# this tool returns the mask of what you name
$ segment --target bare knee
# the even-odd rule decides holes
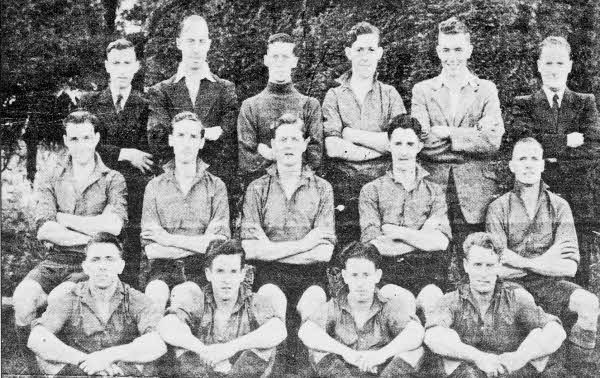
[[[47,303],[47,295],[37,281],[31,280],[23,280],[16,288],[13,294],[13,300],[15,316],[15,322],[17,326],[27,326],[35,319],[37,310],[38,309]]]
[[[285,319],[287,303],[286,297],[279,287],[273,284],[265,284],[259,288],[257,294],[262,295],[269,298],[274,306],[276,311],[281,317]]]
[[[426,315],[433,310],[438,301],[443,297],[443,293],[440,288],[433,284],[429,284],[422,289],[417,296],[416,301],[416,307],[422,309],[425,315]]]
[[[171,291],[170,302],[171,300],[171,306],[175,307],[196,308],[202,305],[201,301],[203,301],[203,294],[201,289],[196,283],[192,282],[185,282],[174,287]]]
[[[597,296],[586,290],[582,289],[578,289],[572,293],[569,303],[569,309],[575,312],[579,315],[588,317],[596,319],[600,313],[600,306],[599,301]]]
[[[411,307],[409,310],[412,314],[416,312],[415,298],[411,292],[397,285],[392,284],[388,284],[379,289],[379,296],[383,299],[389,299],[396,298],[400,300],[407,305]]]
[[[325,303],[327,299],[325,291],[321,287],[314,285],[305,290],[298,302],[297,309],[303,321],[311,314],[318,309],[321,305]]]
[[[145,293],[157,306],[163,309],[166,307],[167,302],[169,298],[169,290],[168,286],[164,281],[158,280],[153,280],[146,286]]]
[[[68,281],[67,281],[60,284],[51,291],[48,295],[48,302],[50,302],[54,300],[55,299],[64,297],[67,294],[73,290],[73,289],[76,285],[76,283]]]

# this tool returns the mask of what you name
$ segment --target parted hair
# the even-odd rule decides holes
[[[172,119],[168,129],[169,134],[173,134],[173,126],[177,123],[182,121],[187,120],[195,122],[199,124],[201,128],[201,130],[200,134],[202,138],[204,138],[205,130],[203,124],[195,113],[188,111],[184,111],[175,115]]]
[[[568,41],[564,37],[560,36],[548,36],[539,44],[538,55],[541,55],[542,51],[545,47],[550,47],[559,46],[565,48],[570,58],[571,54],[571,47]]]
[[[293,44],[294,46],[292,51],[294,55],[297,55],[297,49],[296,42],[293,38],[293,37],[286,33],[278,33],[270,35],[267,41],[267,51],[271,44],[278,43],[286,43]]]
[[[190,14],[186,16],[182,19],[182,21],[178,24],[177,35],[178,37],[181,36],[182,31],[187,27],[189,23],[198,21],[204,23],[208,30],[208,24],[205,18],[204,17],[197,14]]]
[[[460,20],[456,17],[452,17],[442,22],[438,25],[438,30],[440,34],[452,35],[455,34],[466,34],[470,40],[470,31],[466,25]]]
[[[477,246],[488,249],[492,250],[496,255],[501,256],[503,250],[503,246],[501,244],[491,233],[483,232],[478,232],[468,235],[463,244],[463,250],[466,258],[468,259],[470,250],[472,247]]]
[[[62,124],[63,134],[66,135],[66,126],[69,124],[79,125],[89,123],[93,126],[95,132],[99,132],[99,120],[96,116],[89,112],[84,110],[77,110],[67,115],[63,120]]]
[[[120,50],[133,49],[135,53],[135,47],[132,42],[126,39],[122,38],[114,41],[110,43],[109,44],[106,49],[106,55],[108,56],[109,52],[113,50]]]
[[[285,125],[297,125],[299,130],[302,132],[303,130],[304,122],[298,116],[291,113],[285,113],[272,123],[270,130],[271,135],[271,139],[275,139],[277,130],[280,126]]]
[[[420,122],[416,119],[407,114],[399,114],[394,117],[389,121],[387,131],[388,139],[391,139],[393,132],[398,129],[409,129],[413,130],[417,137],[420,138],[422,128]]]
[[[246,258],[245,253],[240,241],[235,239],[231,239],[226,241],[220,240],[214,240],[210,243],[205,255],[205,267],[210,269],[215,258],[222,255],[240,255],[240,259],[241,267],[244,267]]]
[[[119,252],[119,256],[123,257],[122,256],[123,247],[117,236],[106,232],[101,232],[94,234],[85,247],[86,255],[91,245],[98,244],[112,244],[117,248]]]
[[[346,34],[345,47],[349,47],[357,40],[358,36],[366,34],[376,34],[379,41],[380,35],[380,30],[375,26],[366,21],[362,21],[354,25]]]
[[[542,144],[537,140],[533,137],[525,137],[520,139],[514,144],[513,149],[513,154],[518,145],[519,146],[525,144],[530,144],[534,145],[538,147],[543,151],[544,150]]]
[[[354,258],[361,259],[365,259],[370,261],[374,264],[376,269],[379,269],[381,264],[381,257],[377,249],[374,245],[369,243],[365,244],[355,241],[345,247],[340,254],[339,260],[344,268],[345,268],[348,260]]]

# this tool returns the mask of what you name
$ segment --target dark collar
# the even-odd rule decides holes
[[[241,283],[238,292],[238,296],[235,304],[232,310],[232,314],[238,312],[247,300],[253,296],[253,293],[249,287],[243,283]],[[213,310],[216,309],[216,303],[212,286],[209,282],[203,290],[206,303],[210,305]]]
[[[292,82],[284,83],[280,83],[282,84],[276,83],[268,82],[266,89],[267,92],[270,93],[274,94],[283,95],[291,94],[297,92]]]

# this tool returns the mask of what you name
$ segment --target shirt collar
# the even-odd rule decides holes
[[[204,79],[214,82],[216,81],[213,74],[211,72],[208,63],[205,63],[205,64],[201,70],[199,76],[198,76],[200,81]],[[175,82],[178,82],[185,77],[187,72],[184,68],[182,63],[180,63],[175,77]]]
[[[383,310],[384,302],[380,298],[379,291],[376,287],[373,299],[373,301],[371,305],[367,319],[367,321]],[[345,284],[344,287],[338,296],[338,302],[340,306],[340,309],[344,310],[350,314],[352,314],[352,310],[349,303],[348,298],[348,288]]]
[[[430,175],[429,172],[422,167],[417,162],[415,172],[416,173],[415,178],[415,188],[428,176]],[[390,177],[392,181],[396,183],[401,184],[400,182],[396,181],[396,180],[393,173],[393,167],[390,167],[386,172],[389,178]]]
[[[110,170],[103,162],[99,154],[96,151],[94,157],[95,163],[95,167],[92,175],[101,175],[106,173],[110,171]],[[61,168],[61,174],[70,173],[73,171],[72,157],[68,155],[58,164]]]
[[[122,106],[126,103],[128,98],[130,95],[132,88],[130,85],[129,87],[124,90],[119,91],[115,88],[110,88],[113,104],[116,105],[117,103],[117,98],[119,94],[121,94],[123,98]]]
[[[200,179],[205,173],[209,166],[210,165],[205,162],[198,156],[196,166],[196,173],[195,180]],[[162,166],[164,171],[171,180],[175,181],[175,159],[173,158]]]
[[[338,83],[345,87],[351,88],[350,87],[350,82],[352,74],[352,70],[348,70],[335,80]],[[377,83],[378,81],[378,72],[375,72],[375,73],[373,77],[373,85]]]
[[[550,107],[552,107],[553,103],[553,98],[556,93],[558,96],[558,100],[559,108],[562,104],[562,102],[566,88],[567,87],[564,87],[558,91],[556,92],[555,92],[551,90],[547,87],[546,86],[542,86],[542,90],[543,90],[549,103]]]
[[[238,296],[235,304],[232,310],[232,313],[235,313],[241,309],[246,300],[252,297],[253,293],[250,287],[241,282],[238,292]],[[203,291],[205,294],[205,299],[208,304],[214,309],[216,308],[216,303],[212,286],[209,282],[205,287]]]
[[[80,298],[82,302],[88,305],[90,309],[95,309],[95,302],[90,290],[89,281],[86,281],[76,287],[75,292]],[[124,298],[125,290],[123,283],[119,280],[117,283],[117,286],[114,293],[110,300],[110,314],[117,308]]]
[[[303,164],[300,178],[304,180],[305,182],[310,180],[310,179],[314,178],[314,171],[307,164]],[[276,162],[267,167],[266,170],[267,174],[277,179],[278,179],[278,175],[277,166]]]
[[[520,196],[524,185],[519,182],[515,180],[512,192],[517,195]],[[540,184],[540,193],[543,193],[549,190],[549,186],[543,181],[541,181]]]
[[[458,286],[459,295],[461,299],[469,301],[472,305],[476,307],[476,302],[471,289],[470,284],[467,282]],[[504,283],[503,283],[502,279],[498,278],[495,285],[491,303],[495,302],[501,294]]]
[[[460,87],[463,87],[469,85],[475,89],[473,90],[477,90],[479,86],[479,78],[468,70],[467,71],[464,80]],[[443,86],[447,86],[446,84],[447,80],[447,76],[446,72],[443,68],[441,73],[433,79],[433,89],[438,90]]]

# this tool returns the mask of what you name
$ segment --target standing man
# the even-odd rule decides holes
[[[88,281],[58,288],[50,294],[46,311],[42,316],[34,322],[28,345],[36,354],[43,374],[76,376],[87,375],[119,375],[130,376],[155,375],[154,368],[150,363],[162,356],[167,350],[156,329],[162,314],[145,295],[121,282],[118,277],[126,264],[121,257],[122,249],[117,237],[107,233],[98,233],[86,245],[85,258],[82,264],[83,270],[89,277]]]
[[[358,238],[360,230],[358,208],[358,196],[363,185],[383,175],[389,167],[389,143],[386,131],[389,121],[397,115],[406,113],[403,102],[396,89],[377,80],[376,67],[384,52],[380,44],[380,33],[378,28],[366,22],[360,22],[352,27],[347,34],[345,53],[351,64],[351,70],[343,75],[337,80],[341,85],[328,91],[323,103],[325,147],[327,156],[332,159],[327,178],[334,186],[336,208],[341,210],[336,216],[336,231],[341,247]]]
[[[141,262],[140,227],[143,194],[145,187],[151,176],[154,162],[149,150],[146,132],[148,117],[148,102],[139,92],[132,90],[131,83],[134,76],[140,67],[133,44],[124,38],[110,43],[106,49],[105,67],[109,77],[109,87],[103,91],[86,94],[82,97],[80,106],[98,117],[100,124],[100,140],[97,150],[105,164],[111,169],[117,170],[125,177],[128,195],[128,224],[124,231],[124,251],[125,269],[122,277],[123,281],[137,288]]]
[[[456,291],[446,294],[440,302],[426,324],[425,342],[431,350],[442,358],[438,367],[441,376],[474,378],[495,377],[562,377],[566,375],[561,361],[550,355],[557,351],[566,337],[565,331],[556,317],[545,313],[542,308],[537,306],[532,296],[520,286],[498,280],[498,273],[501,267],[502,246],[497,243],[491,234],[481,232],[469,235],[463,248],[465,255],[463,262],[468,278],[468,283],[462,284]]]
[[[196,283],[186,282],[174,288],[168,313],[159,323],[159,331],[166,342],[176,347],[177,364],[176,371],[177,376],[216,377],[228,376],[237,377],[267,377],[273,366],[275,347],[286,338],[285,319],[285,297],[279,288],[273,285],[264,285],[255,293],[242,282],[246,273],[245,256],[244,251],[237,240],[223,243],[207,252],[205,273],[209,284],[200,288]]]
[[[398,115],[392,119],[387,128],[387,132],[392,159],[391,169],[379,178],[365,185],[361,190],[359,204],[361,231],[361,242],[373,244],[382,256],[383,284],[395,284],[407,289],[417,297],[417,305],[425,315],[430,311],[442,294],[439,288],[445,286],[445,278],[450,260],[445,254],[452,235],[447,215],[447,208],[441,187],[425,178],[430,174],[417,163],[416,159],[424,144],[420,141],[421,129],[418,121],[407,115]]]
[[[120,234],[123,226],[127,220],[126,186],[124,178],[121,174],[106,167],[95,150],[100,138],[98,131],[98,119],[93,115],[84,111],[77,111],[68,115],[63,122],[64,142],[68,152],[67,159],[50,172],[40,177],[36,193],[37,201],[35,219],[38,239],[51,247],[44,259],[17,286],[13,295],[18,342],[23,347],[25,346],[31,323],[36,317],[37,310],[46,305],[49,292],[64,281],[71,280],[75,281],[83,279],[81,264],[85,258],[85,246],[93,235],[100,232],[106,232],[116,236]]]
[[[288,361],[297,361],[301,348],[297,335],[301,319],[296,309],[308,306],[305,302],[318,299],[310,296],[300,297],[310,285],[319,285],[325,287],[326,278],[325,268],[331,257],[335,242],[333,206],[333,195],[330,183],[315,175],[309,166],[303,163],[303,154],[308,145],[308,139],[304,139],[304,128],[302,120],[291,114],[284,114],[277,122],[272,130],[271,144],[275,160],[274,164],[268,168],[266,174],[249,185],[245,197],[241,230],[242,245],[248,258],[256,268],[255,288],[271,282],[282,289],[287,298],[286,322],[288,330],[287,348],[283,351],[288,354]],[[289,365],[293,370],[297,363],[293,362]]]
[[[463,242],[469,233],[484,230],[485,211],[488,205],[497,194],[498,188],[497,178],[490,161],[499,149],[504,129],[496,86],[490,81],[481,79],[471,73],[467,66],[473,47],[470,42],[470,34],[465,24],[453,17],[439,24],[437,53],[442,65],[441,75],[418,83],[413,87],[411,115],[419,121],[423,128],[424,147],[421,153],[424,168],[430,173],[430,179],[441,186],[446,195],[454,243],[459,258]]]
[[[578,281],[585,286],[589,283],[589,270],[591,250],[593,246],[593,229],[597,229],[599,213],[595,203],[592,187],[588,174],[598,163],[600,156],[600,123],[594,95],[574,92],[567,87],[567,79],[573,64],[570,58],[571,47],[564,37],[549,36],[541,43],[537,65],[542,81],[542,88],[530,95],[516,97],[514,103],[515,117],[511,131],[516,139],[526,136],[533,136],[541,143],[544,149],[546,162],[544,175],[545,181],[553,191],[563,196],[570,204],[574,212],[577,232],[582,252]]]
[[[203,160],[211,166],[210,171],[225,182],[230,194],[230,211],[236,211],[235,204],[239,195],[237,176],[237,140],[235,123],[237,115],[237,97],[234,84],[218,77],[211,72],[206,60],[211,44],[207,22],[203,17],[196,15],[187,16],[180,24],[176,41],[177,47],[181,52],[181,60],[177,72],[174,76],[151,87],[148,93],[151,101],[148,134],[151,151],[157,161],[163,164],[170,160],[173,156],[168,144],[168,131],[173,117],[184,110],[195,113],[204,126],[206,143],[202,153]]]
[[[575,276],[580,258],[573,218],[568,204],[564,199],[549,191],[547,186],[541,180],[541,174],[544,169],[543,150],[539,142],[532,138],[526,138],[515,143],[509,167],[515,176],[515,188],[494,201],[489,207],[486,221],[488,230],[503,242],[504,249],[501,260],[503,269],[500,275],[518,283],[531,293],[538,303],[548,312],[559,317],[569,335],[567,346],[569,369],[581,376],[585,374],[583,369],[588,362],[590,370],[597,372],[596,364],[593,360],[600,311],[598,297],[567,279]]]
[[[303,123],[303,137],[309,141],[306,153],[306,163],[316,172],[320,172],[323,146],[323,131],[321,107],[317,99],[304,95],[297,91],[292,82],[292,69],[296,67],[298,59],[295,53],[296,45],[292,37],[284,33],[279,33],[270,36],[267,42],[267,51],[263,61],[269,71],[268,86],[258,95],[245,100],[242,104],[238,118],[239,167],[245,187],[253,180],[265,174],[265,169],[273,163],[274,157],[270,142],[272,125],[284,114],[289,113],[298,117]]]
[[[203,285],[205,281],[203,269],[204,265],[204,255],[211,241],[219,239],[224,240],[230,237],[227,190],[224,184],[219,178],[208,172],[208,166],[198,155],[204,144],[204,129],[196,114],[189,112],[182,112],[174,117],[168,143],[173,148],[174,158],[164,166],[164,173],[151,181],[145,191],[141,236],[150,265],[145,292],[161,309],[165,310],[171,288],[188,280]]]

